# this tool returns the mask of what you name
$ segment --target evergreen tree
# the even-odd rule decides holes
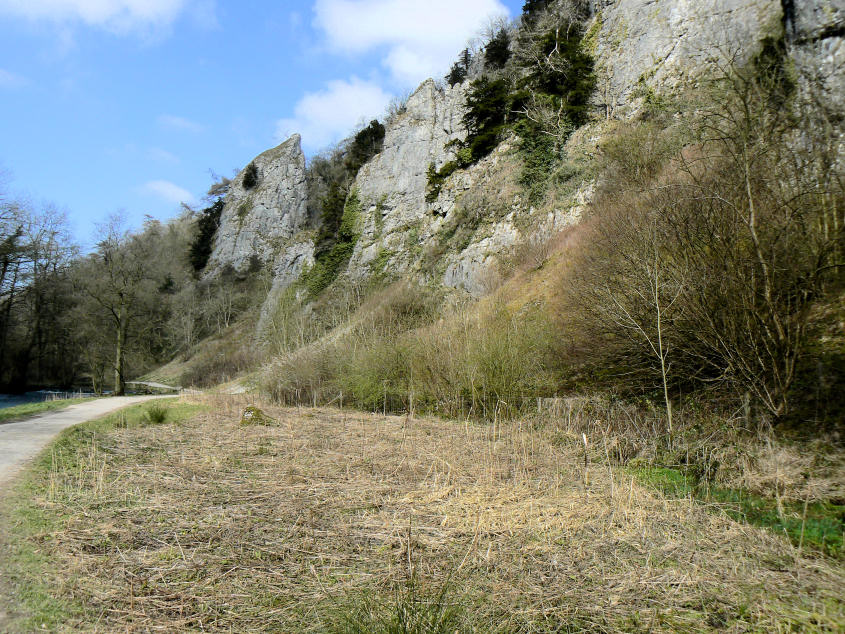
[[[526,0],[523,6],[523,20],[530,23],[537,17],[539,13],[546,9],[551,4],[551,0]]]
[[[460,62],[465,70],[468,72],[470,68],[472,60],[472,55],[467,47],[462,52],[460,58]]]
[[[471,83],[471,88],[466,100],[467,112],[464,118],[464,123],[469,133],[466,143],[472,153],[473,160],[477,160],[490,153],[498,143],[500,134],[506,122],[508,113],[510,109],[510,92],[508,83],[505,79],[491,80],[485,76]]]
[[[248,190],[253,188],[257,185],[258,181],[258,171],[256,166],[254,163],[250,163],[246,169],[244,173],[243,181],[243,185],[244,189]]]
[[[467,71],[461,66],[459,62],[455,62],[452,66],[449,73],[444,77],[451,87],[461,83],[466,79]]]
[[[505,28],[501,28],[490,41],[485,48],[485,66],[492,69],[502,69],[508,61],[511,55],[510,46],[510,36]]]
[[[213,249],[213,241],[220,224],[221,217],[224,206],[224,200],[220,198],[201,212],[196,224],[197,232],[195,237],[189,248],[189,261],[195,273],[200,273],[206,266]]]
[[[354,176],[361,167],[374,156],[380,152],[383,146],[385,134],[385,127],[377,120],[372,120],[369,125],[357,133],[350,144],[346,154],[345,167],[351,176]]]

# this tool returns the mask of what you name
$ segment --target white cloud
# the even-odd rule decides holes
[[[28,83],[26,79],[16,74],[0,68],[0,88],[18,88]]]
[[[147,156],[152,160],[163,163],[176,164],[180,162],[179,158],[170,152],[161,148],[154,147],[147,150]]]
[[[330,46],[344,52],[363,52],[386,46],[387,52],[383,62],[397,80],[408,85],[414,85],[426,78],[443,74],[469,39],[475,35],[491,17],[509,15],[508,9],[498,0],[385,0],[317,0],[315,7],[315,26],[324,31]]]
[[[307,94],[296,104],[293,118],[278,120],[276,127],[277,137],[281,140],[297,132],[303,136],[303,145],[312,150],[322,148],[344,137],[358,124],[380,116],[392,97],[375,83],[353,77],[349,80],[337,80],[329,82],[324,90]]]
[[[209,0],[0,0],[0,13],[32,20],[43,20],[57,23],[80,22],[90,26],[102,27],[115,32],[124,32],[139,29],[171,25],[187,8],[201,15],[208,15]]]
[[[195,197],[187,190],[171,182],[164,180],[151,181],[143,185],[141,189],[144,193],[158,197],[170,203],[177,204],[184,202],[191,203],[195,202]]]
[[[157,120],[158,124],[163,127],[171,130],[196,133],[202,132],[204,130],[204,126],[196,122],[186,118],[173,115],[166,114],[158,116]]]

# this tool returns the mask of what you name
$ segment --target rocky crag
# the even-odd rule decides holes
[[[313,258],[313,239],[308,232],[309,222],[307,207],[306,163],[299,135],[294,135],[282,144],[261,154],[234,178],[229,187],[214,246],[207,268],[208,275],[218,275],[225,267],[230,267],[238,274],[245,274],[253,268],[271,265],[275,276],[281,284],[295,280],[303,266],[309,265]]]
[[[494,283],[501,256],[520,243],[538,243],[570,223],[576,222],[595,185],[589,178],[574,178],[563,196],[538,211],[518,183],[520,164],[513,139],[506,139],[493,153],[467,169],[457,170],[433,193],[427,175],[454,157],[448,142],[466,138],[463,120],[467,85],[444,87],[428,79],[411,95],[404,110],[388,122],[383,150],[360,169],[353,187],[360,203],[357,220],[359,237],[344,275],[354,279],[411,272],[474,295],[481,295]],[[596,0],[585,40],[596,63],[597,84],[593,102],[597,120],[574,134],[566,148],[574,163],[594,150],[601,135],[601,120],[633,116],[650,96],[671,94],[698,81],[730,57],[745,62],[759,51],[764,39],[786,35],[790,53],[799,70],[815,74],[813,85],[835,110],[842,113],[845,75],[845,0]],[[253,263],[272,264],[276,282],[269,303],[313,262],[314,244],[306,209],[305,160],[297,136],[254,159],[259,181],[251,190],[244,187],[244,171],[231,184],[209,271],[218,272],[227,265],[243,273]]]

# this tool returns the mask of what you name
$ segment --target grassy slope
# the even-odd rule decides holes
[[[562,421],[548,420],[541,426],[507,423],[496,428],[327,410],[268,409],[272,425],[243,427],[237,422],[247,397],[207,397],[210,413],[179,422],[144,426],[139,407],[124,419],[114,418],[67,432],[14,492],[15,511],[6,507],[4,521],[13,520],[3,559],[29,615],[17,625],[23,631],[41,622],[55,630],[146,630],[154,625],[170,631],[189,629],[374,632],[401,631],[700,631],[709,629],[835,631],[845,627],[841,589],[845,576],[844,563],[792,547],[785,539],[739,523],[688,498],[666,497],[640,484],[621,468],[606,464],[599,436],[585,473],[581,436]],[[198,412],[178,404],[174,421]]]
[[[39,414],[51,411],[60,410],[75,404],[87,402],[96,399],[92,398],[76,398],[74,399],[56,400],[37,403],[32,403],[1,409],[0,410],[0,424],[22,419]]]

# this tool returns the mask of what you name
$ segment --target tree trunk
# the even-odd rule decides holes
[[[114,391],[115,395],[120,396],[124,395],[125,391],[124,362],[125,364],[125,346],[127,323],[127,311],[126,306],[122,304],[119,308],[117,330]]]

